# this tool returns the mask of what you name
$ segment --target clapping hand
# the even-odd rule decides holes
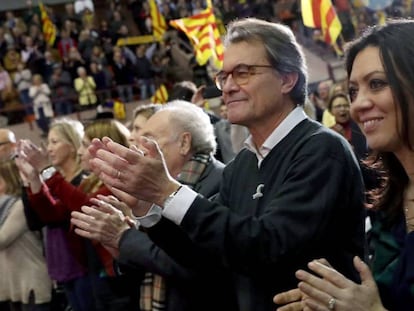
[[[362,283],[358,284],[353,282],[331,267],[319,261],[315,260],[308,264],[309,269],[315,273],[316,275],[310,273],[303,270],[297,270],[296,277],[300,280],[299,287],[300,291],[307,296],[303,301],[305,306],[304,310],[325,310],[348,311],[382,311],[386,310],[382,305],[377,286],[368,267],[359,257],[354,257],[354,266],[360,275]]]
[[[135,147],[128,148],[114,142],[108,138],[104,138],[101,140],[94,139],[91,145],[88,149],[92,157],[91,166],[94,172],[98,173],[100,178],[114,194],[118,198],[129,206],[135,206],[138,200],[154,203],[161,206],[167,197],[180,186],[170,175],[166,166],[163,155],[156,142],[145,137],[140,137],[140,149]],[[143,215],[147,212],[150,205],[146,205],[147,207],[139,214]]]
[[[29,140],[19,140],[18,147],[19,157],[21,157],[31,165],[38,171],[36,172],[40,172],[46,167],[50,166],[50,162],[48,156],[47,150],[43,146],[39,147],[35,144]]]
[[[123,233],[131,227],[135,227],[135,224],[131,217],[125,216],[121,210],[112,205],[113,204],[124,207],[116,198],[112,197],[99,196],[99,198],[93,198],[90,200],[93,206],[82,206],[81,212],[74,211],[71,215],[71,223],[76,226],[75,233],[85,238],[98,241],[116,258],[119,254],[118,247],[120,239]]]
[[[279,305],[284,305],[278,308],[277,307],[277,311],[299,311],[304,310],[304,307],[302,301],[303,295],[301,291],[297,288],[275,295],[273,299],[274,303],[278,304]]]

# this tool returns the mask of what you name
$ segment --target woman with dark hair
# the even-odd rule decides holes
[[[300,280],[299,289],[279,295],[274,299],[279,303],[288,296],[302,297],[302,301],[295,303],[298,311],[303,307],[307,310],[328,310],[377,311],[382,310],[401,311],[414,309],[414,126],[413,121],[414,115],[414,21],[408,20],[389,21],[386,25],[372,27],[350,45],[346,55],[346,66],[349,78],[349,92],[351,103],[351,116],[360,127],[367,140],[368,145],[373,151],[374,159],[372,165],[381,169],[384,176],[383,184],[377,191],[370,193],[373,200],[373,207],[377,213],[377,221],[373,224],[372,239],[374,250],[371,266],[372,272],[360,258],[354,257],[354,265],[361,278],[361,284],[353,282],[334,269],[324,260],[316,260],[309,263],[308,267],[314,274],[302,270],[296,271],[296,276]]]

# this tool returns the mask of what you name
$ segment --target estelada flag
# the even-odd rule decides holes
[[[320,28],[322,32],[325,42],[331,45],[334,45],[338,38],[342,30],[342,26],[331,0],[301,0],[301,5],[302,17],[304,25],[308,27],[315,28]]]
[[[223,58],[223,47],[212,6],[208,6],[206,9],[195,15],[185,18],[170,21],[170,25],[184,32],[190,40],[195,51],[196,60],[199,65],[205,65],[210,58],[213,57],[214,64],[219,70],[222,66]]]
[[[163,104],[167,102],[168,98],[168,93],[166,88],[164,84],[161,84],[154,94],[150,99],[152,103],[156,103]]]
[[[57,32],[56,27],[48,15],[43,3],[39,2],[39,7],[41,14],[42,30],[44,38],[46,42],[49,46],[53,46],[56,39],[56,36]]]
[[[150,13],[152,22],[153,35],[158,38],[160,38],[163,36],[167,29],[167,25],[164,18],[161,13],[160,13],[156,3],[155,0],[149,0],[150,9]]]

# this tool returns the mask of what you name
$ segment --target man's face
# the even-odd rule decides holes
[[[174,177],[181,171],[182,165],[182,155],[180,152],[180,133],[171,123],[169,117],[170,111],[160,111],[152,115],[144,125],[141,131],[141,135],[154,140],[157,142],[164,156],[168,168],[171,175]]]
[[[220,108],[220,114],[221,118],[226,119],[228,118],[227,111],[227,106],[225,105],[221,105]]]
[[[254,74],[250,75],[247,83],[242,85],[238,85],[232,75],[228,76],[223,86],[223,100],[227,107],[228,120],[232,123],[243,125],[252,128],[259,126],[272,126],[276,121],[283,108],[281,99],[282,93],[282,80],[279,75],[273,68],[265,67],[257,67]],[[228,46],[225,51],[224,56],[224,60],[223,71],[229,73],[237,66],[242,64],[249,65],[254,65],[269,66],[270,64],[266,56],[265,50],[262,44],[258,42],[254,43],[240,42]]]
[[[318,87],[318,90],[319,98],[325,101],[328,101],[330,92],[330,86],[328,82],[321,82]]]

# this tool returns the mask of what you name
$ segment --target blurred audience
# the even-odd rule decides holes
[[[45,83],[43,83],[43,77],[39,74],[35,74],[32,78],[32,84],[29,90],[29,95],[32,100],[35,117],[38,126],[42,132],[42,135],[46,137],[47,133],[49,129],[49,124],[51,119],[54,115],[54,111],[52,106],[51,97],[50,99],[51,92],[49,86]]]
[[[82,107],[93,105],[97,105],[97,98],[95,92],[96,86],[95,81],[93,77],[88,75],[86,69],[83,67],[77,67],[78,78],[74,79],[74,87],[78,94],[78,98],[79,104]]]

